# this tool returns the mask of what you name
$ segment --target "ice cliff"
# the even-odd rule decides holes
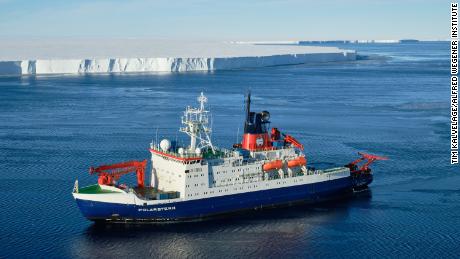
[[[106,73],[146,72],[170,72],[223,70],[309,63],[325,62],[348,61],[356,59],[356,53],[331,47],[279,46],[269,46],[226,43],[217,43],[207,44],[191,43],[185,45],[185,50],[174,44],[169,45],[164,42],[156,43],[149,46],[141,45],[128,50],[109,46],[101,53],[96,46],[83,48],[77,46],[47,45],[49,48],[35,48],[41,51],[34,51],[34,46],[26,53],[15,50],[18,46],[11,44],[11,51],[0,44],[4,52],[0,52],[0,75],[24,75],[59,74]],[[151,57],[139,58],[131,58],[130,56],[142,54]],[[78,58],[78,56],[98,56],[94,58]],[[116,57],[122,55],[127,57]]]

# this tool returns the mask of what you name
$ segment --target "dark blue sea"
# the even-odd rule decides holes
[[[0,258],[129,258],[148,257],[235,258],[246,257],[269,258],[402,257],[407,258],[460,257],[460,167],[450,165],[450,107],[449,42],[426,42],[409,44],[346,44],[339,47],[358,50],[361,59],[355,62],[314,64],[212,72],[168,73],[151,74],[13,77],[0,78]],[[186,105],[195,105],[197,96],[202,90],[208,97],[213,119],[213,144],[227,147],[236,142],[243,123],[243,96],[248,89],[252,90],[254,110],[270,110],[272,124],[303,142],[310,163],[319,167],[343,165],[357,158],[358,151],[388,156],[391,160],[378,162],[373,165],[375,179],[369,190],[358,194],[352,198],[324,204],[276,209],[186,224],[103,226],[96,225],[82,217],[71,195],[74,182],[77,177],[81,186],[95,183],[97,179],[87,173],[90,166],[131,160],[149,158],[148,145],[157,136],[187,140],[178,130],[181,115]],[[135,181],[130,176],[126,176],[126,181]]]

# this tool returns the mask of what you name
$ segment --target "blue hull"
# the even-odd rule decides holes
[[[268,207],[285,206],[300,203],[313,203],[345,196],[351,192],[353,188],[353,183],[352,178],[349,177],[340,179],[310,184],[267,190],[202,199],[198,200],[182,201],[168,204],[144,206],[98,202],[78,199],[76,201],[83,215],[90,220],[134,221],[152,221],[185,220],[202,218],[220,214],[232,213],[237,211],[257,209]]]

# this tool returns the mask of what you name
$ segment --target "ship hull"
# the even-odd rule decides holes
[[[90,220],[96,221],[113,222],[168,221],[180,221],[207,218],[213,216],[249,210],[292,205],[302,203],[314,203],[348,196],[353,191],[353,180],[349,177],[322,182],[265,190],[243,193],[200,199],[192,200],[182,200],[165,204],[151,205],[141,205],[99,202],[88,200],[76,199],[78,205],[83,215]]]

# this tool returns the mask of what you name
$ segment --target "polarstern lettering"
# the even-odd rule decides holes
[[[176,207],[174,206],[170,206],[172,207],[167,207],[151,208],[139,208],[138,211],[142,212],[146,212],[159,211],[157,212],[163,211],[176,210]]]

